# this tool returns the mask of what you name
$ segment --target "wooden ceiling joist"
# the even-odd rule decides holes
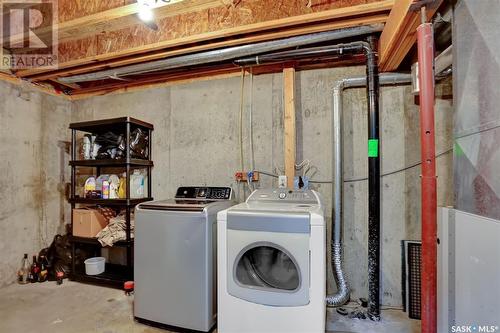
[[[397,0],[394,5],[391,11],[379,41],[379,62],[380,70],[385,72],[396,70],[416,42],[416,30],[421,20],[419,7],[416,6],[421,0]],[[427,19],[431,19],[442,2],[442,0],[437,0],[427,4]]]
[[[366,24],[366,21],[386,21],[381,15],[387,15],[394,4],[394,0],[383,0],[375,2],[348,7],[339,8],[273,20],[239,26],[231,28],[201,33],[174,39],[168,39],[150,44],[126,48],[113,52],[105,52],[70,60],[58,64],[60,70],[108,61],[115,59],[128,57],[133,58],[153,52],[173,48],[181,48],[186,45],[190,45],[198,43],[205,44],[218,40],[228,38],[241,39],[250,34],[263,35],[263,39],[254,36],[253,41],[268,40],[265,33],[276,32],[282,28],[282,37],[289,36],[284,29],[292,29],[294,34],[300,34],[300,28],[306,29],[302,34],[310,32],[309,26],[317,26],[322,23],[331,23],[330,29],[325,26],[321,29],[330,30],[338,27]],[[17,72],[18,77],[29,77],[48,71],[43,69],[30,69]],[[125,64],[135,63],[132,59]],[[138,63],[145,60],[138,57]],[[139,34],[134,39],[142,39]],[[176,53],[181,54],[182,50]]]

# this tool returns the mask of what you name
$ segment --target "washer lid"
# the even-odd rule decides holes
[[[215,200],[209,200],[187,199],[168,199],[166,200],[156,201],[139,204],[142,209],[160,210],[173,211],[171,210],[180,211],[202,211],[209,205],[218,202]]]
[[[158,201],[148,202],[139,205],[140,208],[145,209],[172,211],[203,211],[206,207],[223,202],[230,202],[232,197],[232,190],[228,187],[184,186],[178,188],[176,194],[175,199],[170,199]]]

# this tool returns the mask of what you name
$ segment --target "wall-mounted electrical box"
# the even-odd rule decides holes
[[[278,178],[278,187],[281,188],[286,188],[287,186],[287,176],[283,175],[280,175]]]

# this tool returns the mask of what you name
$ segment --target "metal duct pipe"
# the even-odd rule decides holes
[[[343,90],[352,87],[361,87],[366,86],[367,81],[366,76],[342,79],[336,82],[333,89],[332,140],[333,138],[332,171],[332,211],[332,254],[331,264],[338,291],[335,294],[327,296],[326,302],[330,306],[339,306],[344,304],[349,300],[350,292],[348,285],[342,266],[342,238],[343,218],[342,214],[343,204],[343,119]],[[411,83],[411,75],[399,73],[385,73],[379,76],[379,81],[380,85],[390,85],[407,84]]]
[[[339,306],[345,304],[349,299],[350,292],[347,281],[342,266],[342,239],[343,217],[342,211],[343,207],[343,100],[343,90],[350,88],[357,88],[366,86],[367,81],[365,76],[357,76],[336,81],[333,90],[332,138],[333,139],[332,168],[332,201],[333,217],[332,228],[334,228],[332,238],[332,268],[337,287],[337,293],[327,296],[327,304],[330,306]],[[404,73],[383,73],[379,75],[379,85],[384,86],[411,84],[413,75]],[[445,64],[439,68],[444,70],[442,71],[436,70],[436,75],[443,78],[450,74],[449,66]],[[436,58],[436,63],[438,62],[438,58]],[[451,46],[447,49],[451,50]]]
[[[372,25],[352,27],[317,33],[258,43],[232,47],[163,59],[155,61],[106,70],[91,73],[71,76],[57,79],[62,83],[75,83],[93,81],[123,76],[147,73],[158,71],[199,65],[226,61],[252,55],[297,47],[325,42],[330,42],[336,40],[379,32],[383,29],[383,25],[377,24]]]
[[[332,208],[331,265],[337,287],[337,292],[332,295],[327,295],[326,302],[328,306],[339,306],[344,304],[349,300],[350,292],[342,267],[342,234],[343,182],[343,109],[342,92],[346,85],[351,84],[357,86],[366,85],[366,77],[356,77],[358,78],[344,79],[336,82],[333,89],[332,139],[333,146],[332,161]]]

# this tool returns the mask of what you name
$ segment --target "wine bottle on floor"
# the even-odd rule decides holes
[[[28,280],[30,273],[30,264],[28,258],[28,254],[24,254],[24,256],[21,263],[21,266],[18,272],[18,283],[21,284],[26,284],[30,281]]]
[[[39,257],[39,265],[40,269],[38,278],[38,282],[43,282],[47,281],[48,277],[48,269],[47,267],[48,263],[45,256],[41,255]]]
[[[31,277],[30,282],[33,283],[38,282],[39,272],[40,272],[40,268],[37,262],[37,256],[35,255],[33,255],[33,261],[32,263],[30,273],[31,271]]]

